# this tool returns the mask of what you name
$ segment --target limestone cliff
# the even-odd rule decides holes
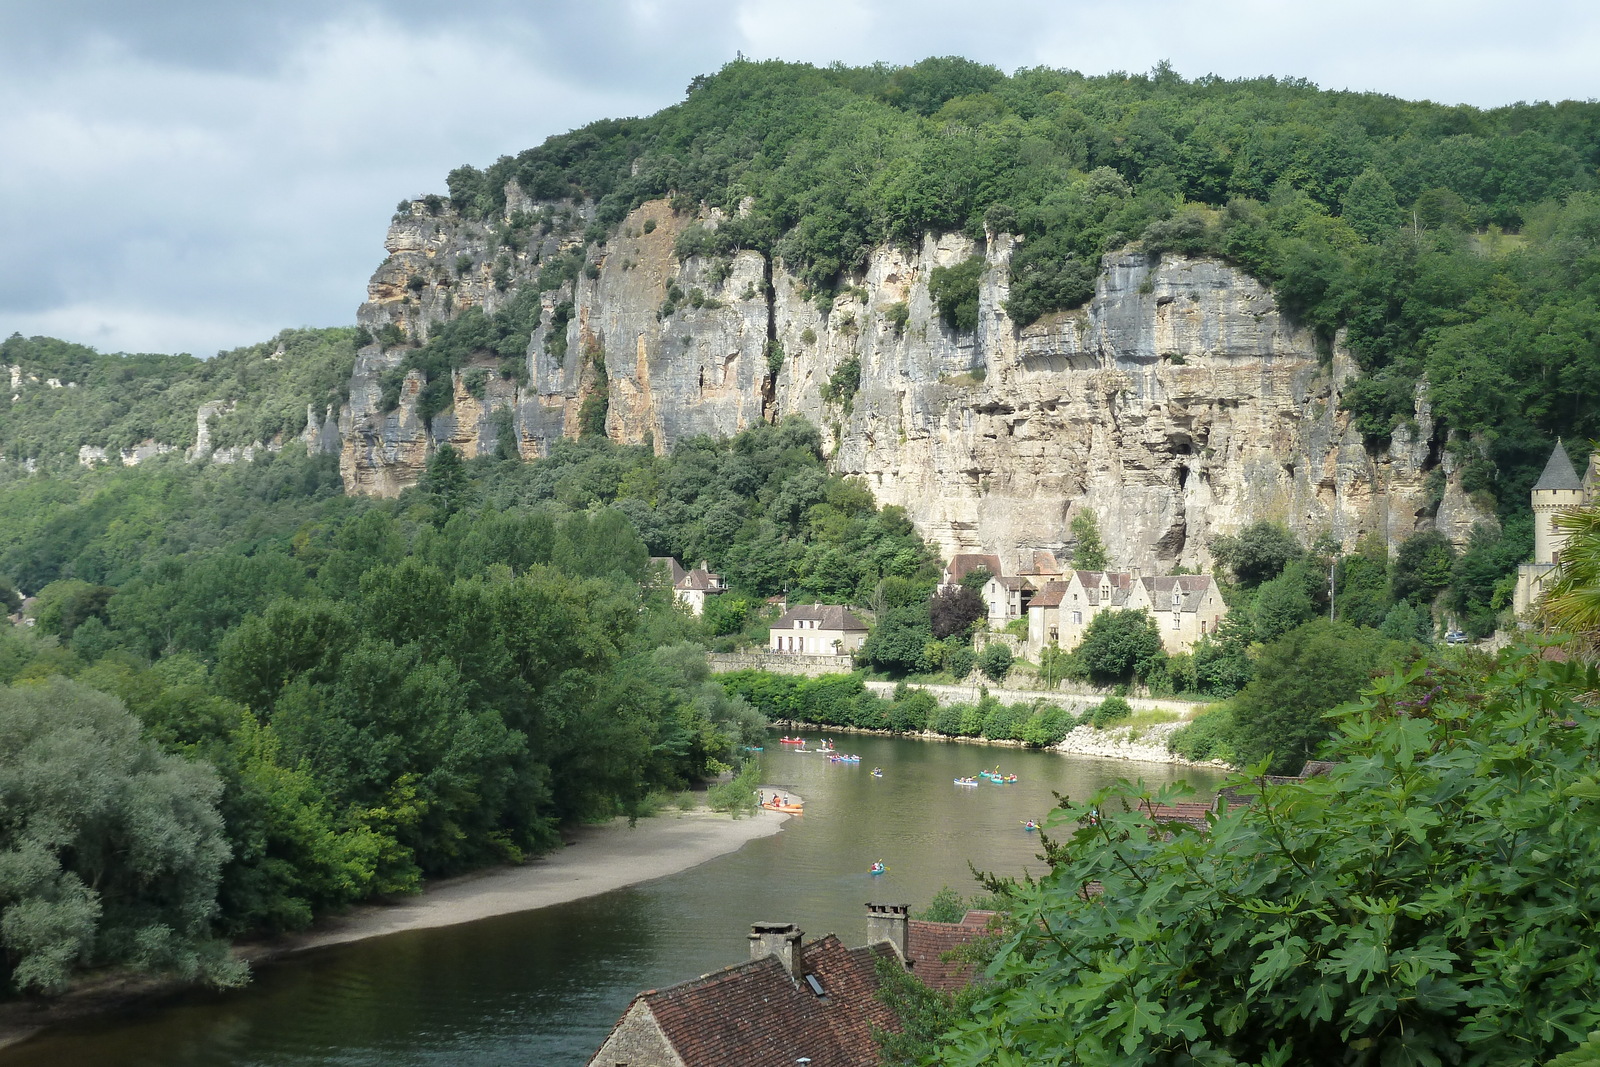
[[[673,244],[687,225],[717,226],[716,214],[690,220],[658,201],[641,206],[603,244],[582,242],[587,207],[529,204],[512,188],[505,218],[493,227],[418,201],[391,226],[386,262],[374,277],[358,321],[392,343],[363,349],[339,423],[344,477],[350,491],[389,494],[415,482],[432,448],[448,439],[471,456],[498,447],[493,413],[505,409],[523,457],[538,457],[560,436],[576,436],[584,399],[601,389],[608,397],[607,436],[664,450],[686,435],[731,434],[756,421],[802,413],[820,427],[837,471],[862,477],[882,504],[899,504],[940,548],[1019,554],[1069,547],[1068,521],[1080,508],[1094,511],[1113,556],[1121,563],[1160,568],[1207,563],[1207,538],[1265,518],[1283,521],[1309,538],[1325,531],[1349,546],[1363,531],[1378,530],[1392,543],[1433,524],[1458,542],[1482,520],[1439,454],[1420,388],[1414,427],[1401,428],[1387,451],[1370,452],[1339,408],[1339,392],[1355,365],[1338,347],[1328,356],[1280,313],[1269,290],[1223,263],[1126,251],[1105,257],[1092,301],[1019,330],[1003,311],[1013,236],[926,238],[918,248],[875,248],[860,276],[832,302],[820,301],[777,263],[754,251],[678,260]],[[404,338],[420,343],[434,324],[476,304],[492,311],[535,282],[542,263],[581,250],[587,268],[541,297],[544,311],[515,379],[494,374],[476,397],[464,386],[469,367],[454,373],[454,405],[424,425],[415,407],[422,376],[411,371],[390,410],[383,409],[382,376],[405,360]],[[927,289],[931,271],[976,255],[986,257],[976,331],[959,333],[943,323]],[[524,240],[528,217],[557,221]]]

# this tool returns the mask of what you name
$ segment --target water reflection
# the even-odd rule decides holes
[[[738,852],[678,875],[565,905],[451,928],[410,933],[321,951],[260,969],[251,988],[233,994],[190,994],[129,1017],[104,1019],[0,1053],[0,1067],[220,1067],[582,1065],[636,991],[674,983],[743,960],[750,921],[797,921],[810,937],[834,931],[850,945],[865,941],[864,903],[870,899],[925,904],[942,885],[974,890],[966,863],[1007,874],[1041,870],[1037,840],[1020,823],[1047,814],[1056,791],[1080,798],[1119,777],[1142,778],[1154,785],[1186,777],[1207,797],[1221,778],[1214,773],[952,743],[849,736],[835,738],[840,749],[862,755],[862,764],[832,764],[821,754],[787,752],[774,738],[763,757],[768,782],[806,797],[806,812],[776,836],[752,842]],[[1017,785],[956,786],[952,779],[997,765],[1022,777]],[[889,865],[885,875],[867,873],[876,859]]]

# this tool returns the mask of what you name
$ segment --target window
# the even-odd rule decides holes
[[[1172,615],[1172,629],[1176,630],[1181,628],[1181,612],[1174,611]]]
[[[1081,611],[1075,610],[1071,612],[1071,620],[1074,625],[1081,625],[1083,620]]]

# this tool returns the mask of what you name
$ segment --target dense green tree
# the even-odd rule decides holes
[[[989,679],[997,683],[1002,682],[1009,673],[1013,663],[1013,655],[1008,645],[998,641],[992,641],[985,645],[978,657],[978,666]]]
[[[1435,531],[1424,531],[1404,540],[1397,551],[1392,570],[1392,592],[1395,599],[1407,600],[1417,607],[1427,609],[1435,598],[1449,585],[1456,556],[1453,546],[1443,535]]]
[[[1217,697],[1229,696],[1243,688],[1254,676],[1254,663],[1249,653],[1255,636],[1254,625],[1240,613],[1231,613],[1224,617],[1214,632],[1202,635],[1195,645],[1192,653],[1196,685],[1204,692]]]
[[[1359,540],[1353,553],[1339,557],[1336,566],[1334,582],[1335,594],[1335,616],[1338,620],[1361,626],[1376,627],[1382,622],[1390,605],[1387,547],[1378,536],[1369,533]]]
[[[1110,561],[1093,511],[1082,510],[1071,520],[1070,527],[1074,540],[1072,563],[1074,569],[1097,571],[1105,570]]]
[[[892,609],[878,619],[868,636],[861,653],[864,659],[882,669],[898,673],[920,670],[924,664],[925,647],[933,640],[927,610],[919,605],[909,605]]]
[[[1257,641],[1269,642],[1310,620],[1315,614],[1315,606],[1306,586],[1310,572],[1302,560],[1296,560],[1287,565],[1279,575],[1262,583],[1258,589],[1252,607],[1252,615]]]
[[[1331,734],[1332,728],[1324,713],[1358,696],[1381,666],[1393,662],[1399,650],[1382,635],[1346,624],[1317,619],[1264,646],[1256,658],[1254,678],[1233,700],[1236,735],[1234,746],[1243,762],[1252,763],[1270,757],[1273,773],[1295,774]]]
[[[1279,575],[1288,563],[1304,555],[1304,549],[1292,533],[1280,523],[1263,520],[1249,526],[1237,535],[1219,535],[1211,539],[1209,547],[1217,564],[1231,572],[1239,583],[1252,587]]]
[[[1156,666],[1163,654],[1159,631],[1154,620],[1143,609],[1117,609],[1098,612],[1086,629],[1084,638],[1075,654],[1094,678],[1102,682],[1115,681],[1127,682],[1144,676]]]
[[[0,944],[0,972],[8,989],[56,992],[64,988],[79,965],[111,964],[228,984],[241,982],[245,971],[211,935],[219,873],[230,852],[216,806],[221,787],[211,767],[162,753],[152,741],[141,738],[139,723],[114,698],[62,679],[44,685],[0,689]]]

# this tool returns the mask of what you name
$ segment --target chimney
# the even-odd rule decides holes
[[[749,940],[752,961],[771,956],[776,957],[795,982],[800,981],[804,973],[801,943],[803,932],[793,923],[759,922],[752,924]]]
[[[910,963],[908,948],[908,918],[909,904],[883,904],[868,902],[867,941],[869,946],[882,942],[890,944],[909,967]]]

